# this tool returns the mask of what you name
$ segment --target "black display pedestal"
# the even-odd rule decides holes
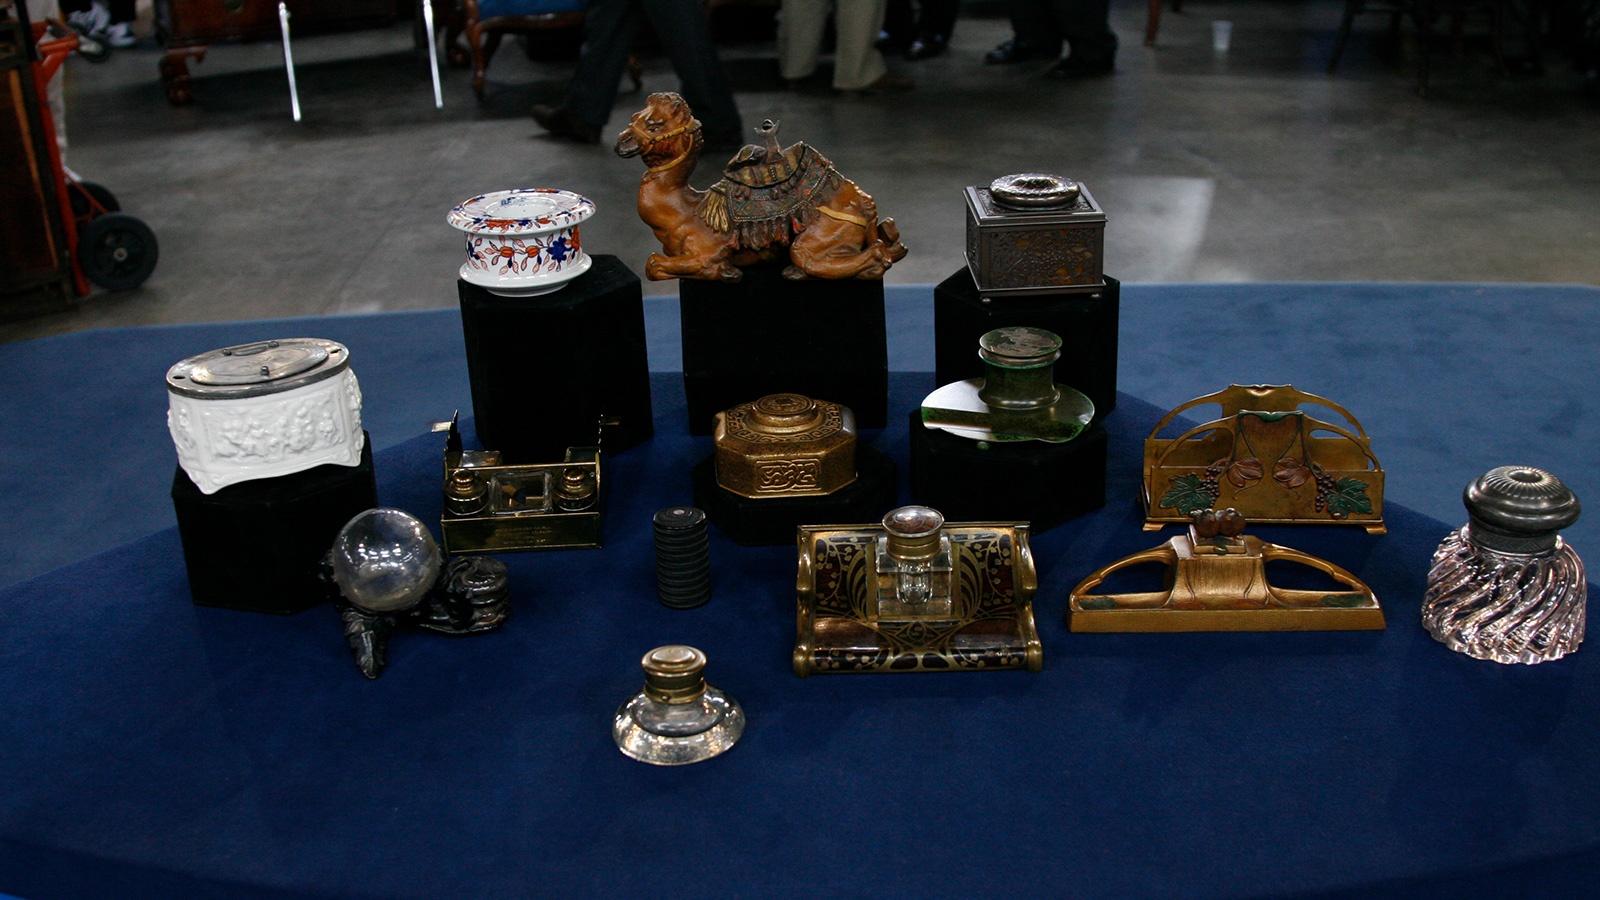
[[[950,522],[1011,520],[1028,521],[1037,533],[1065,520],[1105,505],[1107,435],[1104,426],[1096,423],[1073,441],[1060,444],[1042,442],[984,443],[924,427],[920,409],[911,411],[910,458],[913,501],[939,510]]]
[[[683,279],[680,283],[683,362],[690,434],[710,434],[715,413],[771,393],[792,392],[845,405],[853,410],[859,428],[882,428],[887,416],[887,354],[883,281],[857,279],[792,281],[781,277],[781,265],[747,268],[739,283]]]
[[[726,491],[716,484],[713,458],[707,458],[694,468],[693,476],[695,504],[706,512],[711,522],[737,543],[745,545],[768,545],[791,544],[796,540],[796,528],[803,524],[848,524],[879,521],[897,502],[896,466],[889,458],[870,448],[857,446],[857,480],[830,495],[815,497],[751,499]]]
[[[1085,393],[1095,405],[1097,421],[1115,407],[1120,283],[1107,275],[1105,289],[1091,293],[1022,295],[983,299],[966,267],[936,286],[934,303],[936,380],[939,385],[984,376],[984,368],[978,357],[978,339],[986,332],[1001,327],[1030,326],[1052,331],[1063,340],[1061,356],[1054,369],[1055,381]]]
[[[589,270],[555,293],[527,298],[501,297],[458,279],[458,289],[477,436],[482,449],[499,450],[507,464],[559,461],[568,446],[594,445],[597,423],[603,416],[619,422],[605,431],[603,448],[612,453],[649,439],[653,430],[642,294],[639,280],[616,256],[596,255]]]
[[[232,484],[206,496],[179,465],[171,490],[194,604],[281,614],[295,613],[322,603],[330,594],[320,575],[321,562],[341,528],[355,515],[378,505],[370,437],[366,437],[358,467],[325,464],[296,474]]]

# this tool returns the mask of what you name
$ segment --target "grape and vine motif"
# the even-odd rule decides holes
[[[1176,510],[1182,517],[1215,506],[1220,495],[1220,481],[1225,477],[1236,490],[1243,490],[1260,481],[1265,476],[1265,466],[1255,457],[1242,457],[1237,459],[1223,458],[1213,462],[1200,473],[1180,475],[1173,479],[1159,502],[1159,507]],[[1317,512],[1326,512],[1335,519],[1342,519],[1353,513],[1371,514],[1373,509],[1367,490],[1368,483],[1352,477],[1335,478],[1315,462],[1307,463],[1293,457],[1283,457],[1274,464],[1273,479],[1287,490],[1297,489],[1312,479],[1316,485],[1314,508]]]

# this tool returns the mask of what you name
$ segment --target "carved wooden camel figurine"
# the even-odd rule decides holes
[[[767,120],[759,131],[766,145],[746,145],[729,164],[722,179],[705,192],[687,183],[703,146],[700,124],[678,93],[654,93],[617,139],[615,151],[621,157],[641,156],[647,167],[638,194],[638,212],[662,244],[662,253],[652,253],[646,263],[646,276],[654,281],[675,277],[735,281],[742,277],[740,266],[783,259],[787,249],[786,278],[881,278],[888,268],[907,254],[892,218],[879,219],[873,198],[837,172],[826,158],[803,142],[781,150],[777,144],[777,123]]]

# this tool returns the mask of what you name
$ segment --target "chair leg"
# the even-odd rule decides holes
[[[1144,39],[1145,46],[1154,46],[1159,28],[1163,5],[1163,0],[1148,0],[1147,9],[1147,16]]]
[[[1362,10],[1365,0],[1346,0],[1345,7],[1340,27],[1336,35],[1334,47],[1327,66],[1327,74],[1333,74],[1345,49],[1350,36],[1355,18]]]
[[[479,85],[477,89],[481,99],[485,91],[482,85],[486,80],[486,71],[493,57],[500,46],[503,36],[503,32],[496,30],[489,30],[484,34],[483,43],[483,53],[482,72],[476,79]]]
[[[642,90],[642,66],[638,58],[635,54],[630,54],[627,60],[626,67],[626,71],[632,83],[633,87],[632,92],[637,93]]]

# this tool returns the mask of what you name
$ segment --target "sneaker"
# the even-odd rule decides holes
[[[122,22],[111,25],[106,31],[105,41],[115,48],[126,48],[134,46],[138,39],[133,33],[130,23]]]
[[[103,2],[94,2],[89,9],[70,13],[67,18],[68,24],[75,30],[83,34],[92,35],[103,32],[111,26],[109,8]]]

